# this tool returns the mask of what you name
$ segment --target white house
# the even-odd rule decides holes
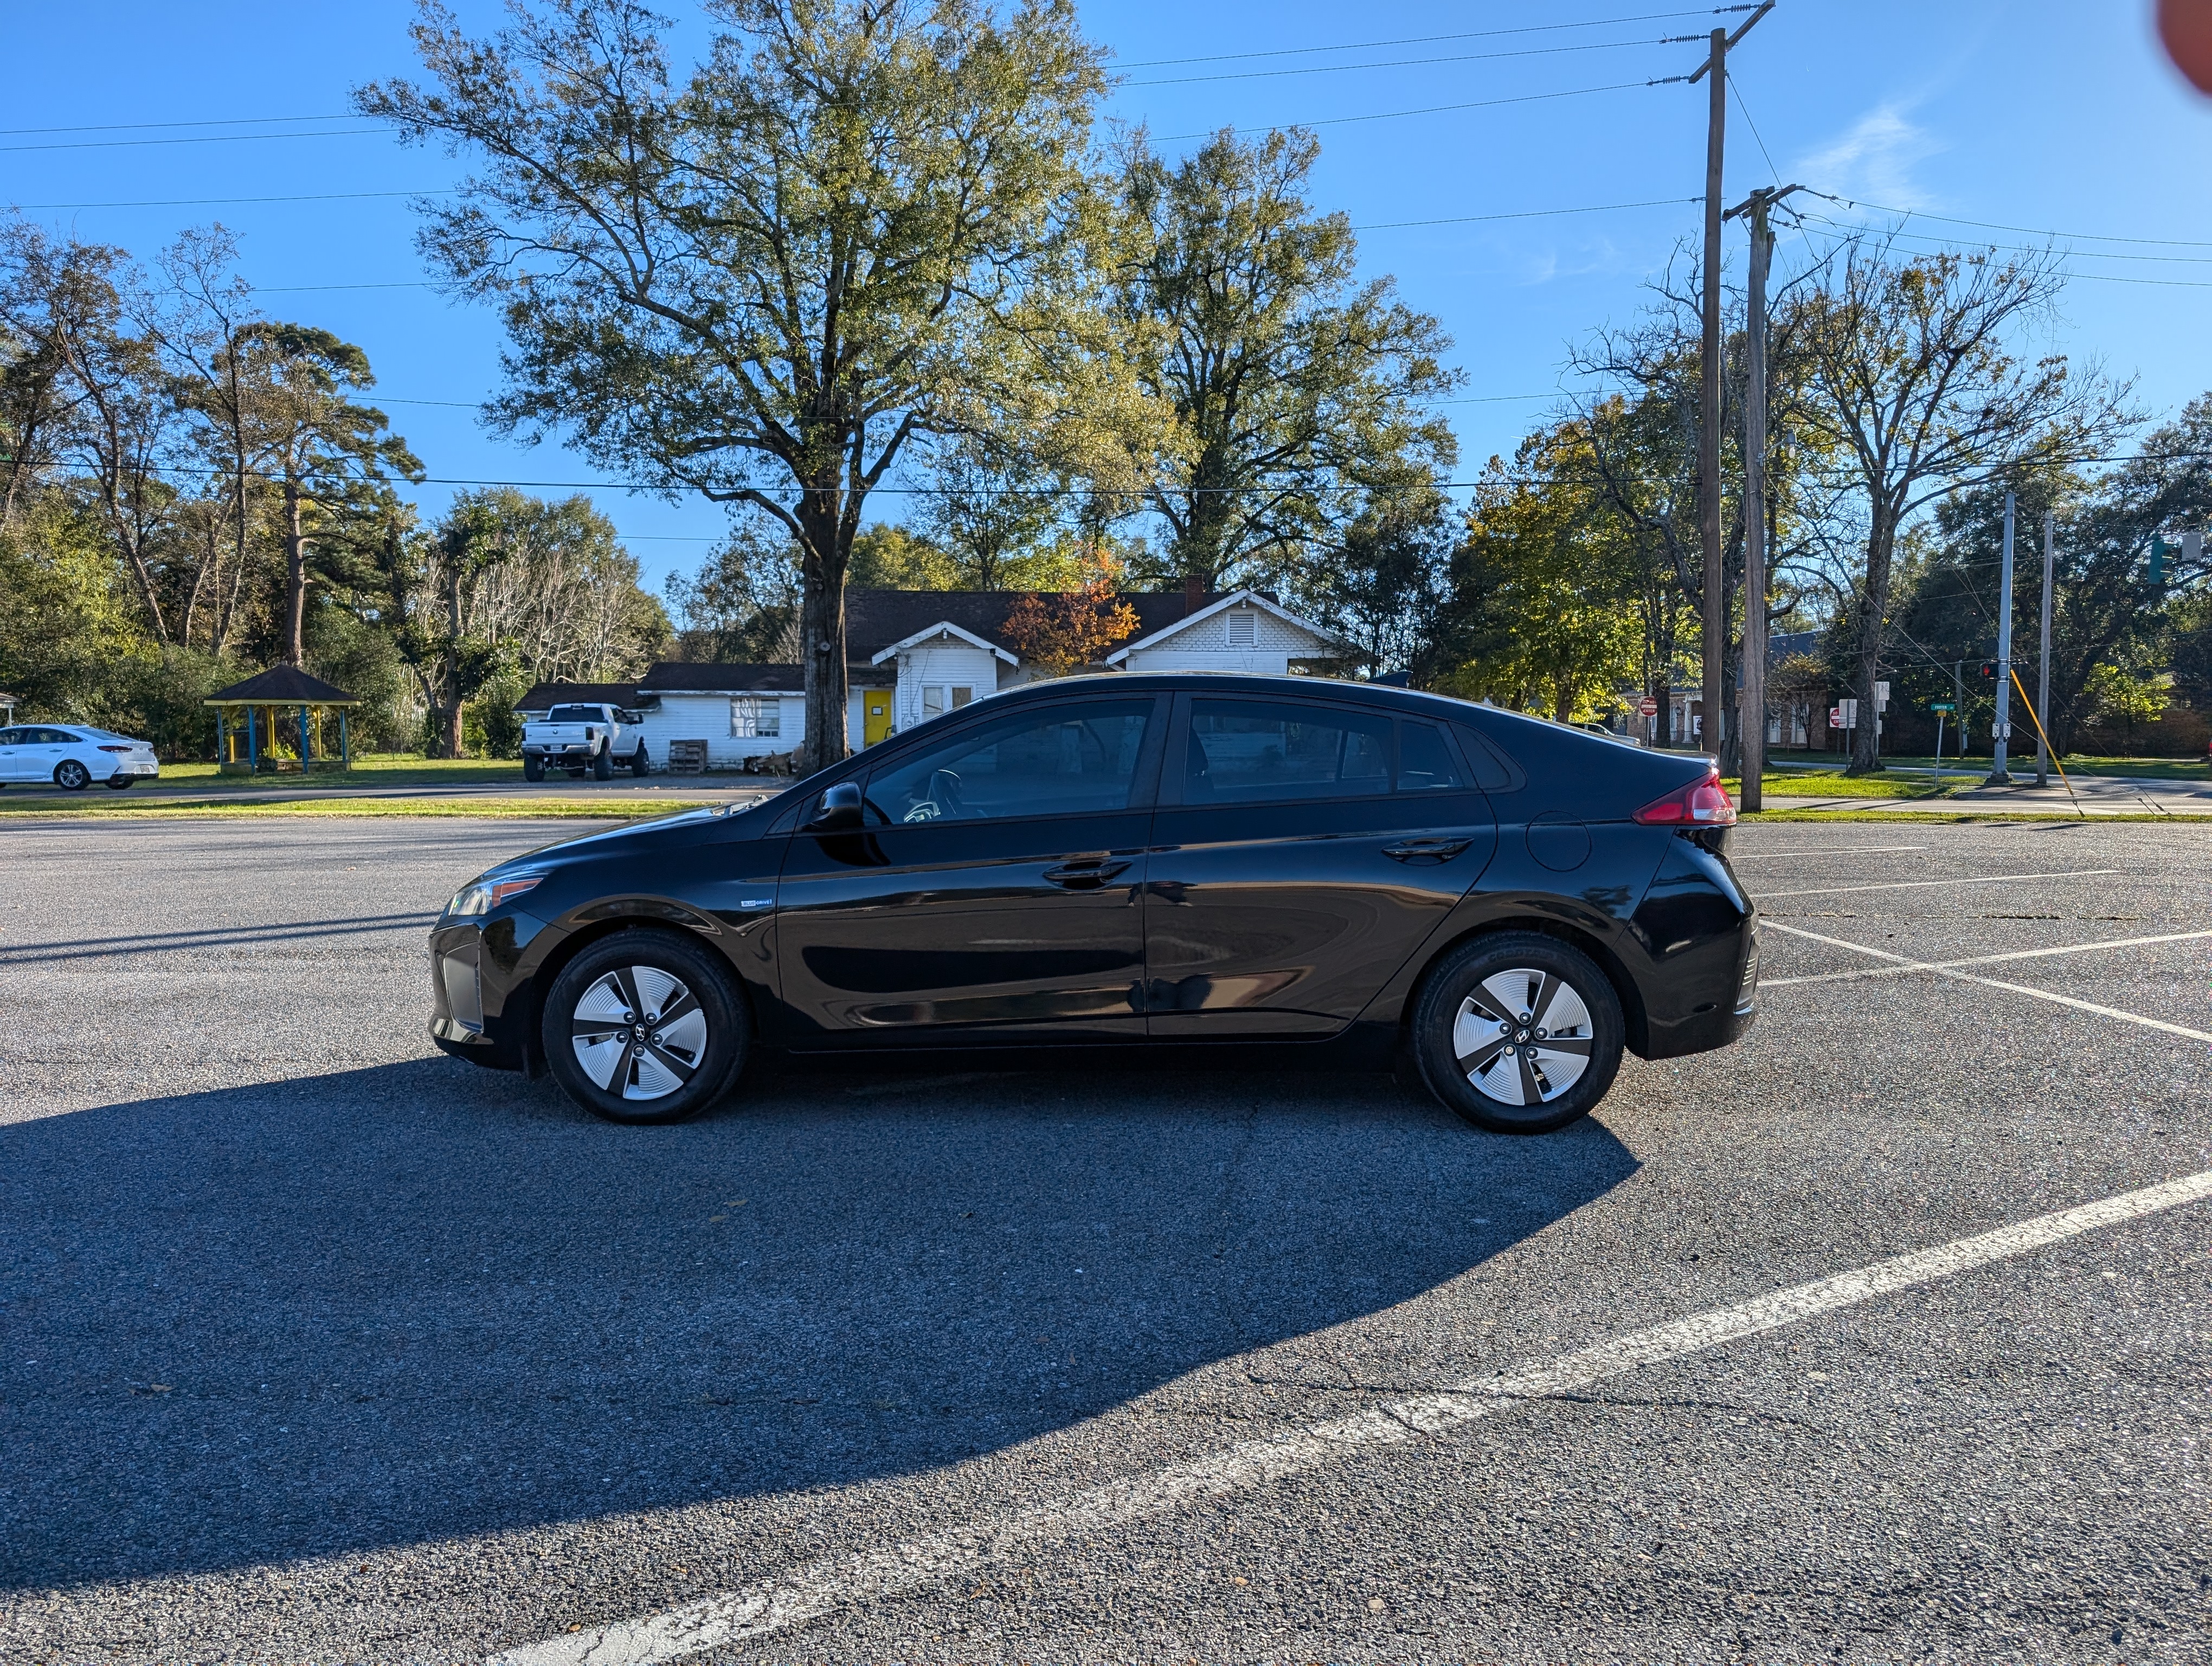
[[[848,593],[848,744],[857,750],[916,724],[1039,675],[1004,638],[1007,617],[1020,593],[863,590]],[[726,769],[793,751],[804,739],[803,681],[797,666],[663,662],[633,685],[539,684],[517,707],[525,716],[538,715],[556,702],[606,702],[637,710],[653,765],[665,768],[669,740],[705,739],[710,768]],[[1138,633],[1106,658],[1105,669],[1144,672],[1205,670],[1277,675],[1333,672],[1357,655],[1355,645],[1255,590],[1230,593],[1142,593],[1121,596],[1139,615]]]

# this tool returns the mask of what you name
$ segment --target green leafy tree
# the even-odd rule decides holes
[[[1177,165],[1158,157],[1140,137],[1127,151],[1121,185],[1126,239],[1138,252],[1116,264],[1118,301],[1145,353],[1140,375],[1167,437],[1143,502],[1169,529],[1161,577],[1196,577],[1211,587],[1304,562],[1323,562],[1343,547],[1348,530],[1392,494],[1426,492],[1448,474],[1457,455],[1449,425],[1426,406],[1458,386],[1462,377],[1442,362],[1451,344],[1437,320],[1398,301],[1390,279],[1358,280],[1356,241],[1346,215],[1316,215],[1305,198],[1320,147],[1310,133],[1293,129],[1249,143],[1224,130]]]
[[[916,435],[987,426],[998,410],[1048,428],[1054,380],[1071,381],[1106,361],[1057,307],[1073,282],[1056,250],[1079,190],[1093,108],[1104,87],[1098,50],[1081,38],[1069,0],[1028,0],[1002,21],[975,0],[715,0],[718,31],[682,84],[673,77],[653,15],[629,0],[543,0],[492,39],[471,40],[444,10],[428,5],[413,32],[430,84],[392,81],[360,88],[356,107],[480,165],[423,232],[424,249],[458,290],[503,305],[508,386],[493,410],[507,430],[568,432],[588,455],[641,483],[750,507],[781,527],[799,551],[808,766],[831,762],[845,751],[844,587],[866,501]]]

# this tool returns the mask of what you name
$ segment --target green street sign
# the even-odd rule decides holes
[[[1928,708],[1932,712],[1955,713],[1957,708],[1955,702],[1931,702]]]

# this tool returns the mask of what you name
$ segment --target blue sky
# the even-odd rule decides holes
[[[1360,226],[1363,261],[1446,324],[1470,383],[1450,412],[1462,442],[1462,478],[1515,443],[1558,390],[1569,344],[1638,313],[1646,283],[1696,228],[1704,157],[1704,88],[1641,84],[1695,66],[1700,47],[1651,44],[1714,21],[1648,0],[1346,7],[1254,0],[1088,0],[1083,18],[1127,77],[1112,112],[1147,125],[1170,151],[1211,128],[1312,123],[1324,144],[1315,198]],[[242,238],[245,271],[274,313],[335,329],[369,352],[387,409],[435,476],[566,481],[594,478],[589,465],[550,445],[529,450],[485,435],[472,412],[496,378],[496,320],[422,288],[404,194],[448,184],[453,167],[437,154],[404,150],[343,116],[351,84],[412,69],[400,0],[319,5],[84,0],[14,12],[11,130],[276,118],[338,119],[141,131],[10,132],[0,137],[0,195],[46,223],[149,255],[185,226],[219,217]],[[2141,403],[2162,413],[2212,386],[2212,105],[2185,87],[2156,49],[2148,0],[1782,0],[1735,55],[1728,173],[1729,198],[1779,178],[1914,214],[1908,234],[1966,245],[2041,240],[1958,220],[2059,232],[2075,274],[2047,344],[2137,379]],[[723,522],[714,506],[597,493],[653,578],[696,563]],[[681,53],[707,33],[690,4],[667,0]],[[173,205],[173,199],[311,196],[330,200]],[[456,8],[473,27],[495,23],[496,6],[469,0]]]

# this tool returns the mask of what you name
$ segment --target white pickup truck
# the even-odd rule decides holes
[[[521,750],[526,780],[541,781],[549,766],[577,777],[588,769],[598,780],[611,779],[618,763],[641,777],[649,773],[650,763],[644,738],[635,727],[642,722],[642,714],[605,704],[568,704],[552,707],[544,720],[526,723]]]

